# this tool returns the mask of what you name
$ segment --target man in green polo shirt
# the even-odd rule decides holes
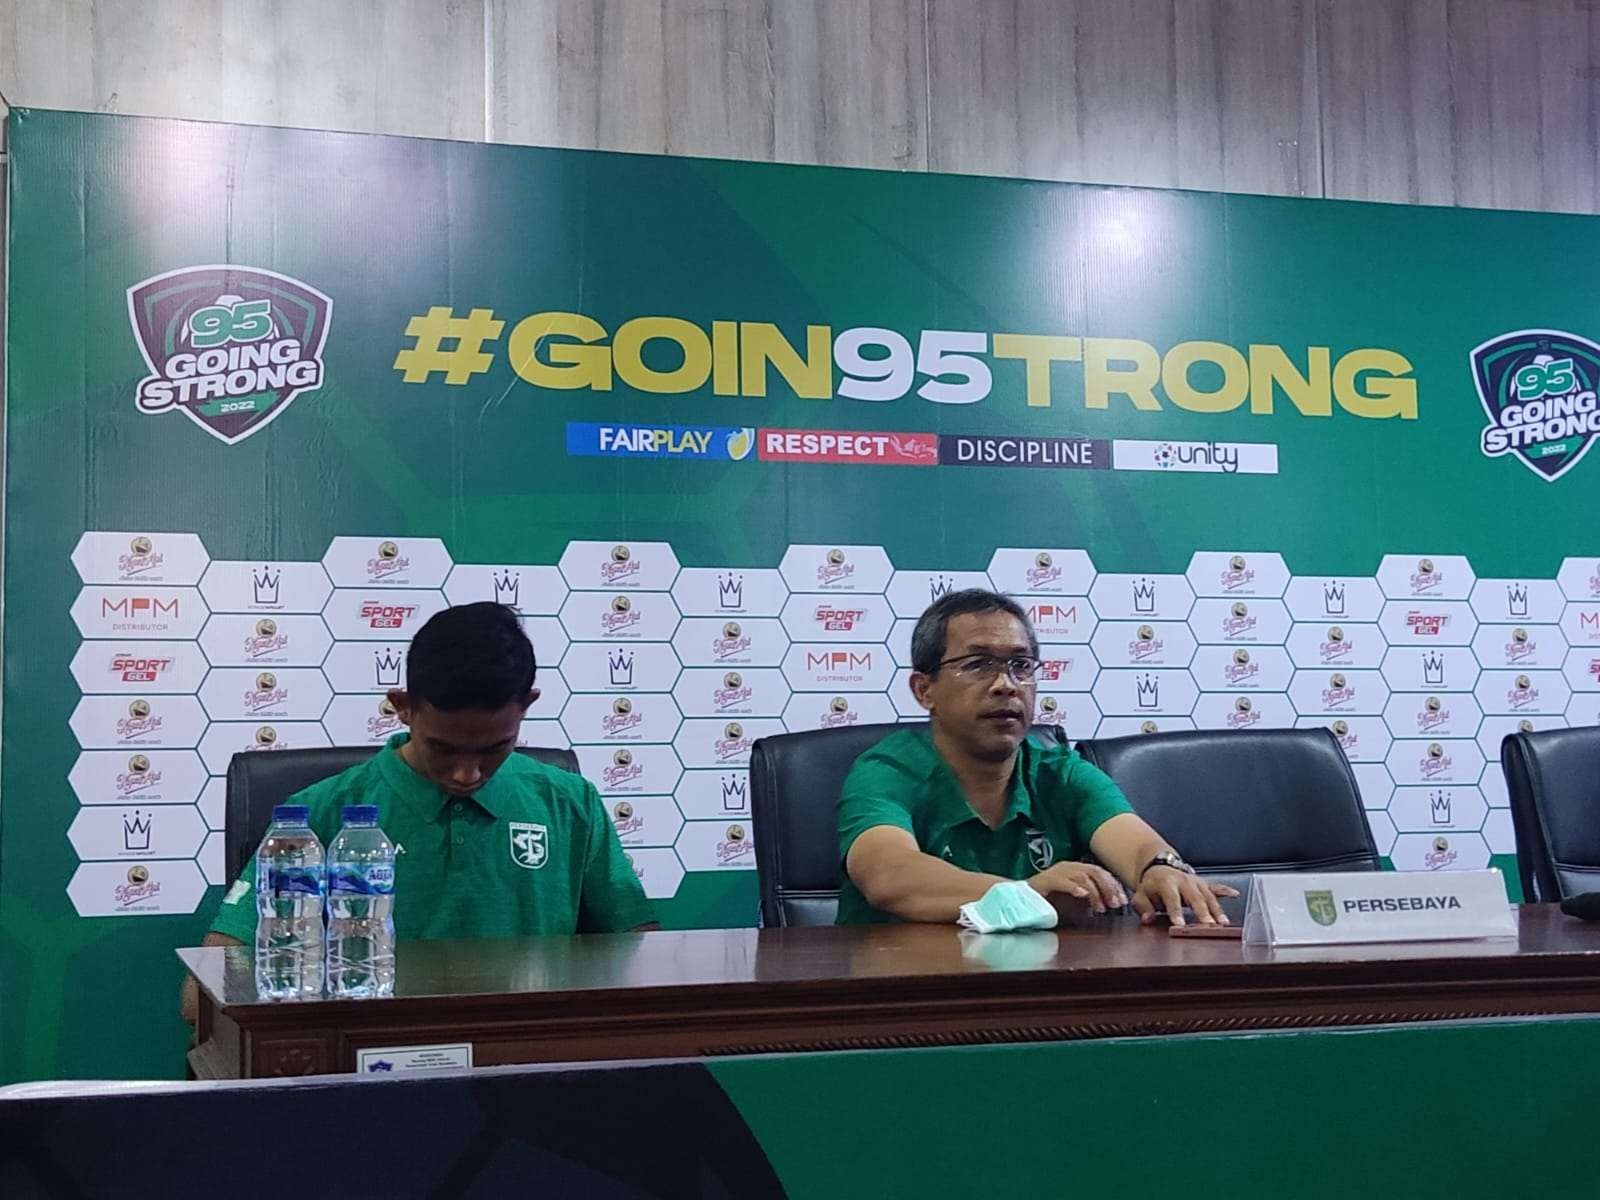
[[[892,733],[858,759],[845,781],[838,807],[840,850],[845,869],[838,923],[886,921],[956,922],[962,906],[981,901],[996,884],[1021,880],[1042,896],[1067,895],[1099,912],[1131,902],[1147,923],[1162,913],[1181,926],[1187,906],[1200,924],[1229,923],[1216,897],[1237,895],[1234,889],[1201,881],[1166,841],[1134,813],[1115,782],[1069,747],[1028,737],[1039,664],[1037,639],[1024,611],[1006,595],[973,588],[947,595],[925,610],[913,631],[911,688],[930,716],[930,729]],[[1092,855],[1102,866],[1079,860]]]
[[[537,698],[535,653],[512,609],[485,602],[446,609],[429,620],[413,639],[407,654],[406,688],[388,694],[409,732],[396,735],[371,759],[297,793],[292,802],[309,806],[311,826],[325,845],[336,836],[345,804],[373,804],[397,852],[394,920],[397,939],[513,936],[618,931],[653,927],[653,914],[592,782],[514,752],[524,713]],[[205,945],[234,945],[252,942],[257,921],[254,858],[224,896]],[[195,1000],[192,979],[184,987],[183,1011],[192,1022]]]

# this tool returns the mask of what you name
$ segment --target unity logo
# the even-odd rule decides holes
[[[150,373],[137,386],[136,401],[139,411],[156,416],[177,407],[203,429],[226,444],[237,444],[277,418],[300,393],[320,388],[324,379],[322,355],[331,319],[332,299],[310,285],[275,272],[231,264],[183,268],[154,276],[127,289],[130,323]]]

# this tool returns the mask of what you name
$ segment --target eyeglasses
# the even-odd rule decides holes
[[[1001,657],[985,654],[972,654],[943,660],[937,665],[941,668],[948,666],[954,675],[963,680],[975,682],[991,682],[1003,671],[1018,685],[1031,682],[1041,665],[1040,659],[1027,655],[1018,655]]]

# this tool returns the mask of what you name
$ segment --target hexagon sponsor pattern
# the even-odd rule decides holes
[[[322,667],[334,642],[325,623],[319,615],[249,615],[216,613],[210,617],[200,635],[199,647],[212,667]],[[360,647],[347,647],[352,653]]]
[[[215,612],[274,614],[316,614],[323,610],[333,587],[320,563],[289,563],[244,561],[228,562],[210,563],[198,586],[208,606]]]
[[[323,558],[322,565],[336,588],[441,588],[450,572],[451,560],[441,540],[429,538],[392,537],[335,537]]]
[[[1089,592],[1097,573],[1087,553],[1081,549],[1043,548],[999,548],[993,554],[987,569],[990,584],[995,590],[1016,595],[1055,595],[1082,596]]]
[[[1041,643],[1076,643],[1089,642],[1094,635],[1098,622],[1097,614],[1087,596],[1050,597],[1018,596],[1018,601],[1023,607]]]
[[[689,820],[715,820],[749,816],[750,809],[748,772],[740,770],[723,770],[717,771],[697,770],[684,773],[675,793],[675,799],[682,814]]]
[[[1236,597],[1277,598],[1283,596],[1291,576],[1281,555],[1274,553],[1211,551],[1201,551],[1194,555],[1185,575],[1196,597]]]
[[[455,563],[441,540],[386,534],[334,538],[320,561],[212,560],[192,533],[86,532],[71,555],[82,586],[70,612],[83,638],[67,668],[83,694],[68,723],[81,749],[68,781],[82,808],[67,834],[83,862],[68,891],[85,916],[191,911],[220,879],[226,767],[233,754],[318,745],[380,744],[403,726],[384,693],[404,684],[406,648],[415,629],[447,604],[494,600],[516,610],[537,651],[541,696],[521,728],[520,745],[575,748],[650,896],[673,896],[686,871],[753,870],[748,764],[754,740],[782,732],[927,718],[909,691],[909,650],[916,619],[930,601],[965,587],[991,587],[1019,598],[1042,644],[1035,723],[1062,727],[1072,739],[1188,730],[1326,726],[1351,760],[1376,843],[1403,869],[1460,869],[1513,849],[1498,747],[1509,732],[1600,722],[1600,558],[1568,558],[1554,579],[1478,578],[1464,557],[1426,552],[1386,555],[1372,576],[1290,575],[1280,555],[1260,550],[1199,550],[1183,573],[1101,572],[1075,547],[1000,547],[984,565],[898,567],[881,547],[820,543],[790,546],[778,564],[683,566],[668,543],[597,540],[570,543],[556,563]]]
[[[193,533],[87,532],[82,535],[70,556],[81,580],[88,584],[141,585],[146,584],[193,585],[199,582],[208,565],[208,556],[200,538]]]
[[[451,569],[444,586],[445,597],[452,606],[490,600],[503,604],[524,616],[553,616],[559,613],[569,590],[559,569],[553,566],[513,565],[498,566],[458,564]]]

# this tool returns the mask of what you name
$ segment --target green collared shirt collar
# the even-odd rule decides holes
[[[447,805],[459,799],[445,791],[412,769],[398,751],[411,739],[408,732],[393,734],[379,755],[379,767],[386,782],[402,800],[430,818],[434,817]],[[469,799],[497,821],[503,808],[499,798],[503,788],[498,771]]]
[[[928,793],[935,801],[938,827],[943,832],[971,820],[986,824],[969,804],[958,778],[939,752],[929,732],[932,755],[926,778]],[[1025,739],[1019,748],[1010,779],[1007,807],[996,829],[1000,828],[1019,817],[1031,820],[1033,815],[1031,796],[1024,785],[1026,756],[1033,752],[1030,743]]]

